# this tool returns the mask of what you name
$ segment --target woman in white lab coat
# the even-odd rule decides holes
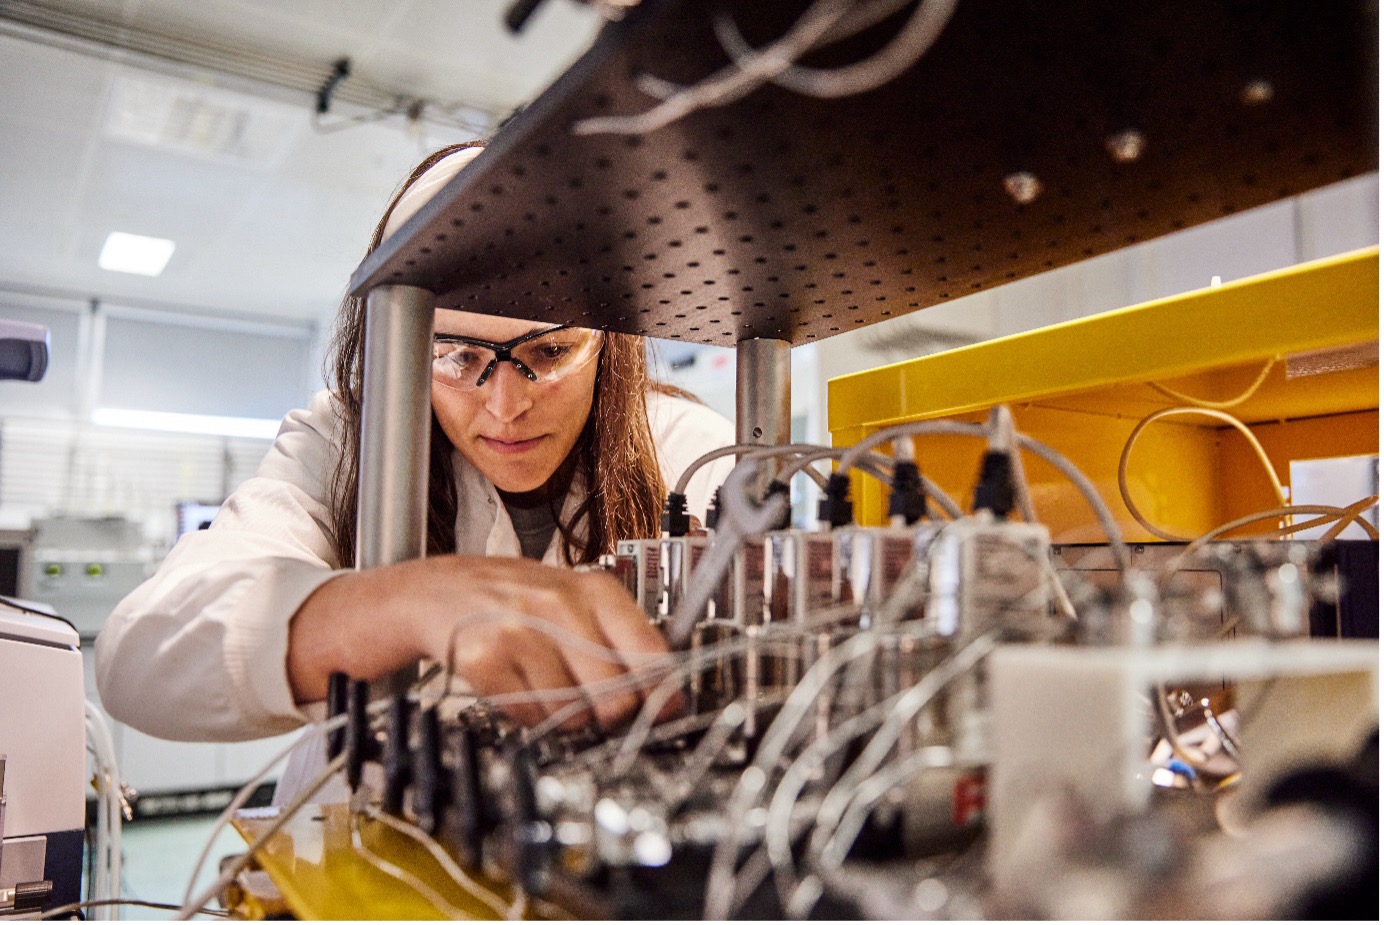
[[[184,536],[152,577],[116,608],[97,642],[97,681],[110,715],[155,736],[189,740],[233,740],[272,735],[318,717],[331,672],[372,680],[422,659],[449,661],[474,692],[488,695],[595,684],[665,650],[664,641],[623,589],[607,576],[556,567],[591,562],[621,538],[656,536],[664,489],[695,456],[734,440],[727,420],[646,376],[643,338],[436,309],[426,558],[376,569],[353,571],[363,345],[363,300],[344,301],[334,342],[334,387],[287,417],[261,468],[231,495],[209,529]],[[419,165],[378,225],[371,248],[393,232],[481,149],[464,145],[443,149]],[[639,707],[637,692],[590,698],[578,722],[618,723]],[[708,467],[688,489],[690,511],[699,512],[723,467]],[[538,699],[508,708],[517,719],[533,724],[566,704]],[[613,649],[626,664],[602,659],[572,637]],[[532,627],[535,616],[567,633],[546,634]]]

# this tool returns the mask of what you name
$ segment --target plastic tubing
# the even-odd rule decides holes
[[[671,491],[684,494],[691,479],[700,468],[709,462],[731,455],[740,455],[745,459],[755,459],[770,458],[782,455],[794,455],[829,449],[816,444],[791,444],[768,446],[761,444],[736,444],[711,451],[694,460],[681,474]]]
[[[1164,541],[1184,543],[1192,542],[1193,538],[1180,536],[1164,531],[1147,520],[1138,509],[1131,495],[1128,485],[1128,469],[1133,447],[1139,437],[1148,426],[1163,418],[1176,415],[1199,415],[1212,418],[1231,425],[1246,438],[1269,477],[1277,498],[1283,501],[1283,494],[1276,470],[1260,442],[1244,423],[1230,414],[1212,408],[1194,407],[1179,407],[1156,411],[1139,421],[1132,430],[1121,454],[1118,470],[1118,486],[1123,500],[1132,517],[1147,531]]]
[[[97,878],[98,888],[104,883],[106,895],[95,897],[101,899],[114,899],[119,897],[122,871],[122,811],[120,793],[120,780],[113,739],[108,725],[97,707],[88,700],[85,705],[87,727],[97,760],[98,799],[98,873],[103,865],[106,870],[105,878]],[[96,913],[96,917],[106,919],[119,916],[117,907],[103,907]],[[105,852],[100,851],[101,832],[105,832]]]
[[[1022,433],[1016,433],[1015,438],[1019,446],[1035,454],[1059,470],[1074,484],[1090,506],[1107,537],[1122,573],[1127,572],[1130,564],[1129,552],[1112,513],[1092,483],[1071,461],[1051,447]],[[898,425],[882,429],[854,445],[841,460],[840,471],[846,471],[855,466],[862,455],[879,444],[899,437],[932,434],[942,434],[988,438],[990,434],[985,425],[948,421],[925,421]]]
[[[1181,567],[1182,562],[1205,545],[1226,533],[1257,521],[1303,514],[1316,514],[1331,518],[1322,522],[1337,520],[1348,525],[1352,522],[1359,523],[1371,539],[1378,539],[1378,530],[1361,516],[1361,512],[1378,503],[1378,496],[1371,496],[1345,508],[1322,505],[1293,505],[1249,514],[1226,523],[1191,541],[1177,557],[1167,563],[1163,570],[1163,580],[1167,579]],[[1317,520],[1306,523],[1293,525],[1274,532],[1275,537],[1321,525]]]
[[[726,817],[733,828],[734,836],[721,839],[714,849],[707,883],[705,919],[724,919],[728,917],[735,887],[734,870],[741,823],[768,783],[768,776],[779,756],[791,744],[816,697],[831,677],[844,665],[873,651],[879,644],[878,633],[865,632],[853,636],[812,665],[790,695],[779,714],[765,732],[753,763],[739,778],[728,802]]]
[[[1254,381],[1239,395],[1227,400],[1214,400],[1202,399],[1181,393],[1159,383],[1151,381],[1146,384],[1165,396],[1188,405],[1204,409],[1225,410],[1242,404],[1250,399],[1263,385],[1274,366],[1278,361],[1278,356],[1268,360]]]
[[[304,791],[283,809],[275,821],[246,850],[236,861],[228,866],[217,879],[192,901],[185,903],[174,920],[186,921],[225,889],[250,863],[252,858],[308,803],[333,775],[341,771],[347,758],[344,752],[327,765]]]
[[[886,471],[892,471],[893,458],[871,450],[856,461],[853,466],[882,482],[888,479]],[[923,492],[954,520],[964,516],[962,509],[934,482],[920,472],[920,481]],[[824,453],[804,454],[779,474],[782,479],[787,480],[798,471],[823,458],[842,460],[851,448],[824,448]],[[844,473],[846,469],[843,464],[837,471]]]
[[[904,694],[891,709],[885,720],[855,761],[825,796],[819,808],[816,827],[810,840],[810,856],[819,855],[825,847],[826,833],[838,824],[859,784],[881,765],[896,742],[906,723],[933,700],[937,694],[988,656],[998,644],[996,634],[992,632],[976,638],[926,675]]]

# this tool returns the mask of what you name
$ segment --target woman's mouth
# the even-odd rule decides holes
[[[536,447],[545,438],[541,436],[525,439],[514,439],[490,437],[481,435],[480,439],[491,451],[504,455],[514,455],[526,452]]]

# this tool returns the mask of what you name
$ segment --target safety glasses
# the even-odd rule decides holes
[[[434,336],[432,374],[435,382],[458,391],[470,391],[480,388],[491,377],[499,363],[508,362],[529,380],[536,382],[556,381],[585,366],[599,354],[602,341],[601,331],[563,325],[553,328],[534,330],[502,344],[459,335],[439,334]]]

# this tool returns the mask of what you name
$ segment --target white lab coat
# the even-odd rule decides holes
[[[116,719],[157,737],[189,741],[238,741],[283,733],[322,717],[321,705],[295,705],[286,672],[289,619],[316,588],[343,570],[330,541],[328,487],[340,447],[340,422],[327,392],[321,392],[306,409],[289,413],[259,470],[232,493],[208,529],[187,534],[174,547],[153,576],[122,601],[109,618],[96,643],[96,679],[104,707]],[[688,464],[707,451],[734,443],[734,428],[723,416],[693,402],[650,392],[650,423],[663,477],[670,486]],[[457,552],[467,555],[520,556],[520,544],[495,487],[457,453],[453,459],[458,489]],[[712,491],[724,478],[732,463],[727,458],[704,467],[688,486],[689,511],[702,517]],[[557,535],[543,560],[553,566],[561,562]],[[566,501],[565,514],[579,501],[576,487]]]

